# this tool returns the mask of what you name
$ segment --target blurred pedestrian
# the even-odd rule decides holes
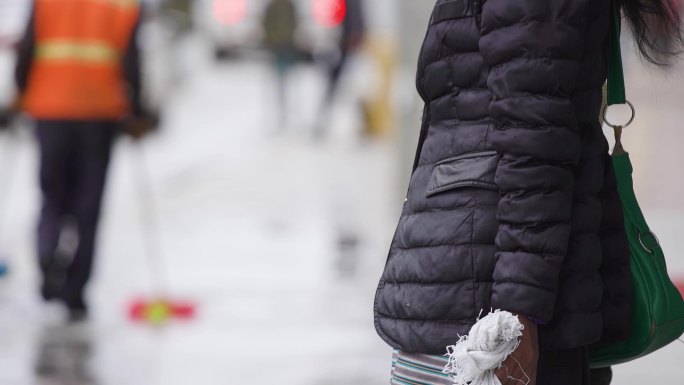
[[[137,35],[141,10],[137,1],[69,0],[35,0],[26,32],[18,47],[16,81],[21,97],[21,108],[34,120],[40,155],[40,185],[42,193],[42,204],[37,230],[37,252],[42,276],[41,293],[44,300],[59,299],[65,303],[73,320],[86,317],[88,307],[84,297],[85,288],[91,274],[101,204],[113,142],[121,125],[134,137],[141,137],[148,129],[141,102],[141,79]],[[77,235],[77,244],[68,251],[63,242],[67,230],[73,230]]]
[[[446,349],[472,330],[493,334],[481,328],[486,314],[497,308],[515,315],[524,328],[518,345],[495,373],[503,385],[603,385],[611,383],[611,369],[589,370],[589,346],[625,340],[630,334],[631,290],[630,256],[616,180],[599,117],[609,61],[609,32],[613,6],[621,6],[643,56],[651,62],[683,52],[677,13],[669,0],[514,0],[437,0],[418,61],[417,89],[426,105],[409,190],[375,298],[375,326],[380,336],[396,350],[391,384],[454,384],[454,380],[441,371],[447,367],[457,370],[479,363],[496,370],[498,362],[480,354],[494,346],[484,337],[481,349],[449,354],[453,360],[447,364]],[[666,32],[671,46],[663,47],[658,40]],[[658,27],[648,23],[647,14],[658,18]]]
[[[322,102],[314,129],[314,135],[319,138],[325,135],[329,125],[329,116],[332,105],[339,86],[340,79],[344,72],[350,58],[363,44],[366,33],[366,26],[364,6],[363,0],[344,0],[345,8],[346,12],[340,28],[340,35],[336,52],[331,65],[327,71],[327,88]]]
[[[265,9],[262,20],[262,24],[264,35],[263,44],[272,56],[273,67],[277,77],[278,99],[280,111],[280,123],[285,124],[287,117],[287,76],[298,60],[299,52],[296,35],[299,23],[298,11],[294,2],[290,0],[270,0]]]

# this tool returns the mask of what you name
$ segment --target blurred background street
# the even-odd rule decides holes
[[[262,46],[261,15],[265,4],[254,0],[147,1],[141,36],[147,102],[161,116],[159,129],[141,142],[122,137],[115,145],[105,197],[93,279],[87,288],[91,312],[87,322],[67,323],[64,309],[39,299],[39,273],[34,253],[35,223],[39,209],[38,154],[30,121],[17,119],[12,130],[0,131],[0,260],[9,270],[0,280],[0,385],[164,385],[187,384],[378,385],[388,383],[391,351],[375,334],[372,319],[372,299],[401,206],[418,135],[420,105],[413,84],[415,63],[432,2],[409,0],[375,0],[364,2],[365,41],[350,51],[330,105],[326,105],[330,63],[339,60],[340,21],[332,8],[321,8],[320,1],[298,1],[296,59]],[[625,146],[634,159],[636,191],[648,221],[663,245],[672,275],[684,283],[684,162],[681,149],[684,88],[682,64],[667,72],[646,68],[629,45],[624,45],[628,97],[637,108],[636,123],[625,131]],[[677,342],[653,355],[615,369],[615,385],[683,384],[684,343]],[[0,106],[10,105],[13,96],[14,42],[22,36],[30,6],[29,0],[0,0]],[[130,320],[130,302],[160,293],[196,304],[194,317],[156,326]],[[146,240],[157,238],[161,261],[150,260]]]

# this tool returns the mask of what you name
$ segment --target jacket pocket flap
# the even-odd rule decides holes
[[[431,175],[426,194],[428,197],[435,194],[456,188],[463,187],[475,187],[493,190],[497,189],[494,179],[496,169],[499,161],[499,157],[495,151],[480,151],[447,159],[439,163],[435,166]]]

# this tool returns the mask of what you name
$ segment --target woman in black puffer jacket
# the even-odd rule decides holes
[[[620,203],[606,141],[599,122],[603,86],[607,73],[608,35],[612,5],[622,6],[643,55],[654,64],[675,54],[682,42],[676,12],[668,0],[437,0],[419,59],[417,87],[426,104],[418,149],[408,194],[375,299],[375,327],[382,338],[398,351],[392,383],[447,384],[449,379],[439,375],[440,355],[462,335],[466,335],[481,313],[500,308],[518,315],[525,328],[521,346],[513,355],[520,372],[508,379],[499,372],[503,385],[517,383],[523,371],[540,385],[609,384],[610,371],[589,373],[587,355],[589,345],[624,339],[629,329],[631,294],[629,257]],[[658,43],[663,34],[669,37],[670,47]]]

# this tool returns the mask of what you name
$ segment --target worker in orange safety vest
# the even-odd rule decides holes
[[[41,295],[46,300],[61,300],[68,308],[71,319],[78,320],[86,317],[88,308],[83,294],[91,273],[102,199],[112,147],[118,132],[122,127],[135,138],[140,137],[150,126],[141,104],[141,80],[137,37],[141,8],[137,0],[34,0],[32,13],[24,36],[18,46],[18,60],[15,74],[22,110],[34,119],[40,154],[40,185],[42,193],[42,204],[37,232],[37,252],[42,276]],[[60,241],[68,228],[74,228],[79,241],[73,246]]]

